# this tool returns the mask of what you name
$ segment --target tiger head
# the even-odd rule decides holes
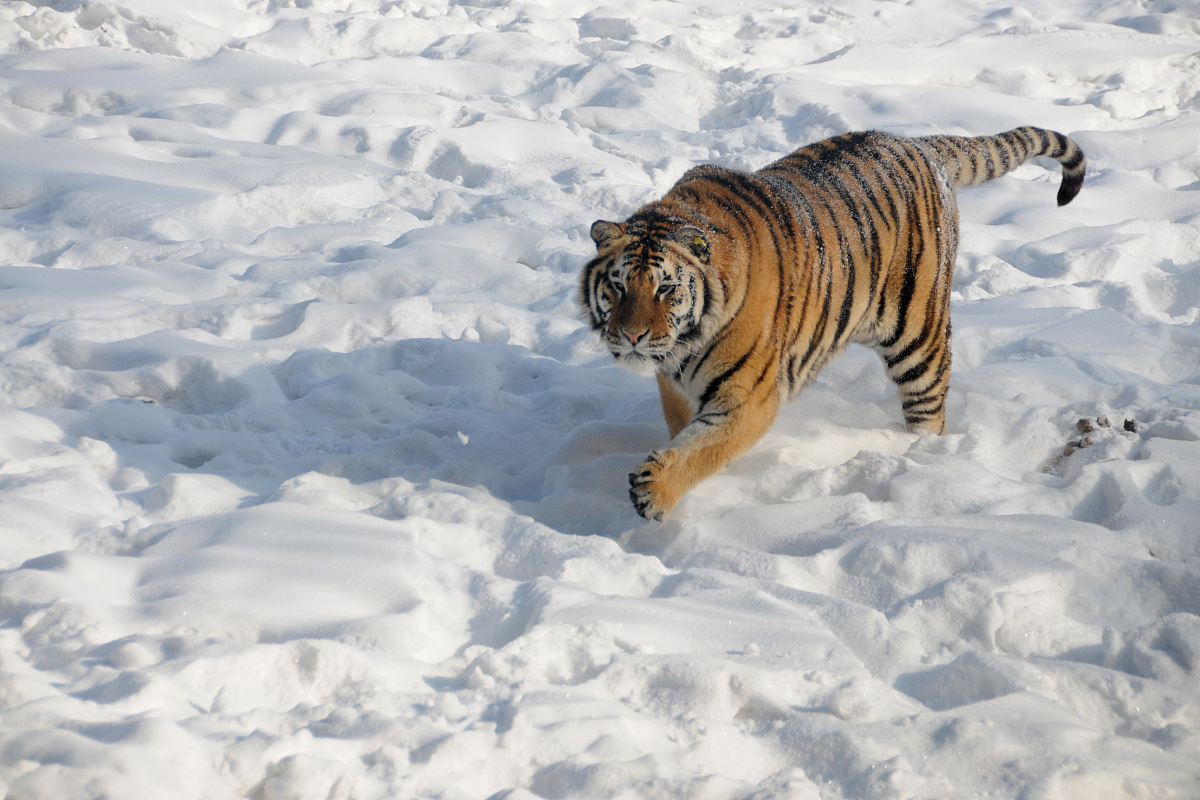
[[[590,229],[598,254],[585,266],[581,281],[580,302],[585,318],[598,333],[620,365],[638,369],[659,366],[672,359],[680,362],[706,332],[704,324],[720,295],[719,282],[712,276],[710,247],[707,235],[699,228],[672,218],[636,215],[624,223],[596,221]]]

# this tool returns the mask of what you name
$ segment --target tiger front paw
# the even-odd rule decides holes
[[[669,469],[676,459],[676,452],[673,450],[653,451],[644,463],[629,474],[630,498],[638,514],[647,520],[662,521],[680,500],[680,494],[672,490],[669,473]]]

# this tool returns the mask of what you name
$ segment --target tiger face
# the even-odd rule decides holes
[[[708,238],[698,227],[667,219],[639,219],[635,217],[622,224],[600,220],[593,224],[590,234],[597,247],[597,256],[584,268],[579,299],[588,323],[595,329],[619,364],[637,370],[656,369],[673,359],[678,361],[687,355],[696,341],[703,338],[706,318],[711,312],[718,295],[711,276]]]

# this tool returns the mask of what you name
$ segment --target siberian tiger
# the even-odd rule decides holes
[[[579,299],[585,317],[621,365],[654,367],[670,440],[629,475],[630,497],[640,516],[661,521],[694,484],[716,472],[755,442],[773,422],[781,402],[796,395],[849,341],[876,349],[900,392],[907,426],[915,432],[943,433],[950,360],[949,295],[957,246],[958,216],[954,189],[991,180],[1040,155],[1054,158],[1063,166],[1057,204],[1070,203],[1083,185],[1086,158],[1075,142],[1057,132],[1024,126],[995,136],[906,138],[881,132],[852,132],[809,145],[751,174],[709,165],[690,169],[661,199],[647,204],[622,223],[596,221],[590,229],[598,253],[582,270]]]

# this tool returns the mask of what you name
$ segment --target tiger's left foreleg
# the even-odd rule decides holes
[[[699,482],[717,472],[756,442],[774,421],[779,405],[778,393],[772,392],[745,401],[727,412],[704,407],[674,436],[667,447],[650,453],[646,461],[629,474],[630,497],[638,513],[647,519],[661,520],[667,516],[686,492]]]

